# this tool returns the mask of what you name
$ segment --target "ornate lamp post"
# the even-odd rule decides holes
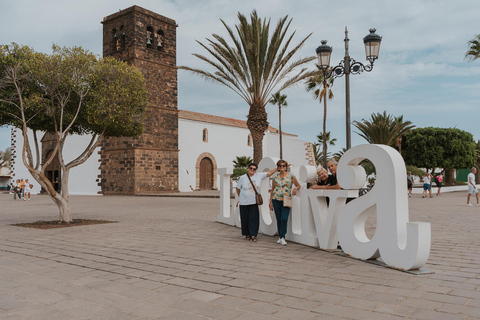
[[[327,41],[325,40],[321,41],[322,45],[317,48],[316,51],[319,65],[323,72],[324,78],[332,77],[341,77],[345,74],[346,88],[346,149],[351,149],[350,111],[350,84],[349,75],[362,73],[363,71],[372,72],[374,62],[378,57],[380,45],[382,37],[376,34],[375,35],[376,29],[369,29],[370,33],[363,39],[365,47],[366,55],[369,65],[365,65],[352,59],[349,55],[349,46],[348,31],[346,26],[345,31],[345,57],[339,64],[328,71],[332,51],[332,47],[327,45]]]

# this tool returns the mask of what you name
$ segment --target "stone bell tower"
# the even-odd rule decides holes
[[[138,138],[108,138],[103,142],[101,150],[101,185],[103,194],[121,194],[130,195],[161,192],[178,190],[178,122],[177,95],[176,42],[176,21],[137,6],[133,6],[103,18],[103,55],[117,58],[137,67],[144,75],[149,95],[148,105],[146,109],[144,134]]]

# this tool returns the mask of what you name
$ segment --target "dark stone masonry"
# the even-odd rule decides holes
[[[137,6],[133,6],[103,18],[103,56],[112,56],[136,66],[144,74],[149,95],[149,101],[146,111],[144,134],[138,138],[108,138],[102,142],[100,166],[101,173],[100,182],[103,194],[121,194],[130,195],[161,192],[178,190],[178,120],[177,97],[176,36],[176,21]]]

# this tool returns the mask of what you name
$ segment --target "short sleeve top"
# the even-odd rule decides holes
[[[238,181],[236,188],[240,190],[239,201],[239,205],[251,205],[256,204],[255,193],[251,183],[250,184],[250,179],[255,185],[257,192],[260,192],[260,185],[261,181],[267,177],[267,172],[262,172],[258,173],[255,173],[252,177],[248,178],[246,174],[241,176]]]
[[[288,173],[284,178],[280,177],[278,172],[271,177],[275,184],[275,187],[273,191],[273,195],[274,199],[279,201],[283,201],[283,197],[286,195],[291,197],[292,193],[293,180],[295,177],[293,173]]]

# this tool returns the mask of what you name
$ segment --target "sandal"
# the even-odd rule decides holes
[[[246,240],[251,240],[251,239],[249,235],[246,235]]]
[[[251,239],[252,242],[257,242],[257,238],[254,236],[252,236]]]

